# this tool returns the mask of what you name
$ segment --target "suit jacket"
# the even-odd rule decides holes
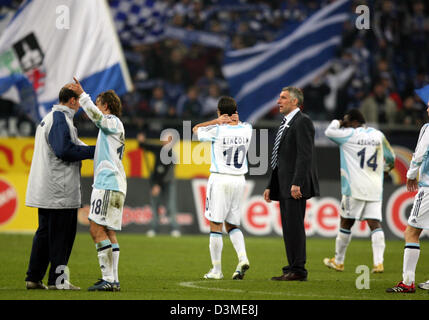
[[[290,120],[283,132],[278,151],[278,165],[271,173],[270,180],[267,189],[270,189],[270,199],[273,200],[287,199],[292,198],[290,191],[292,185],[300,186],[301,191],[303,198],[308,199],[314,196],[319,196],[319,189],[314,142],[315,131],[314,126],[310,118],[305,114],[300,111]]]

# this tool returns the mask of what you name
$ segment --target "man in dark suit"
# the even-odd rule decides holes
[[[280,112],[284,117],[277,133],[272,155],[271,163],[272,171],[269,183],[264,193],[264,199],[268,202],[275,200],[280,201],[280,206],[283,235],[288,263],[283,269],[283,274],[278,277],[273,277],[272,280],[283,281],[307,281],[307,272],[305,268],[306,258],[306,238],[304,226],[304,219],[307,199],[319,195],[319,189],[314,148],[314,142],[315,130],[312,122],[308,116],[300,111],[300,107],[303,103],[303,94],[300,89],[293,87],[284,87],[281,92],[277,102]]]

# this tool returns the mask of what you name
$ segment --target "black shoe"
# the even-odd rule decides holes
[[[297,273],[291,272],[290,272],[277,277],[272,277],[271,280],[278,281],[307,281],[307,275],[302,275]]]
[[[88,288],[88,291],[113,291],[114,286],[113,283],[106,281],[102,279],[99,279],[94,285]]]
[[[285,281],[307,281],[307,275],[300,274],[292,272],[289,272],[285,277]]]

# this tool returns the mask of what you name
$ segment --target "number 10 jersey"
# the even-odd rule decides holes
[[[389,143],[382,132],[376,129],[369,127],[347,128],[340,128],[340,122],[337,120],[333,120],[325,131],[325,135],[331,140],[339,145],[340,153],[341,188],[342,194],[356,199],[368,201],[382,201],[384,173],[386,167],[393,167],[395,157],[394,152]]]
[[[235,175],[243,175],[248,172],[247,153],[249,148],[252,135],[252,126],[247,123],[240,122],[238,125],[216,125],[198,128],[197,132],[199,141],[207,141],[211,142],[211,162],[210,173],[217,173]]]

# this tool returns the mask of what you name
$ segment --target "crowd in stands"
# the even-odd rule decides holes
[[[423,0],[405,1],[395,0],[354,0],[350,13],[350,18],[345,24],[342,43],[335,60],[327,71],[315,79],[303,89],[305,98],[304,109],[315,120],[329,120],[340,117],[350,108],[361,108],[369,123],[420,125],[427,121],[426,107],[414,93],[414,89],[429,84],[429,59],[427,54],[429,34],[429,5]],[[151,117],[174,119],[208,118],[216,115],[216,103],[219,96],[229,94],[227,82],[222,74],[223,49],[194,44],[188,45],[176,39],[166,39],[153,43],[123,47],[135,89],[122,97],[124,108],[124,116],[136,120]],[[167,16],[170,25],[180,28],[229,36],[231,49],[238,49],[273,40],[282,32],[305,19],[319,9],[336,0],[285,0],[263,1],[241,0],[159,0],[167,3],[169,10]],[[356,18],[355,7],[363,4],[369,5],[371,17],[370,30],[358,30],[355,25]],[[270,119],[277,116],[277,108],[273,105],[273,110],[264,117]],[[223,5],[227,5],[231,10],[218,10]]]
[[[353,20],[346,24],[342,49],[332,68],[321,79],[317,79],[304,89],[307,93],[308,111],[322,114],[323,109],[328,117],[338,117],[350,108],[356,107],[361,108],[368,122],[390,124],[420,125],[427,121],[426,107],[420,99],[414,94],[414,89],[423,87],[429,83],[429,58],[422,54],[428,47],[427,41],[429,34],[428,6],[422,1],[400,1],[384,0],[375,2],[377,5],[372,16],[371,29],[367,31],[355,29]],[[308,103],[309,96],[314,100],[324,96],[323,103]],[[329,100],[332,89],[339,88],[336,94],[336,99]],[[355,4],[362,4],[366,1],[359,1]],[[368,5],[372,2],[367,1]]]
[[[341,117],[349,108],[361,108],[369,123],[419,125],[427,121],[426,108],[414,93],[414,89],[429,84],[429,59],[426,52],[429,36],[429,6],[423,1],[395,1],[391,0],[373,1],[354,1],[349,20],[345,25],[342,44],[337,56],[331,67],[304,88],[305,101],[304,110],[316,120],[328,120]],[[177,40],[168,39],[157,43],[126,48],[126,54],[136,89],[124,97],[125,112],[138,117],[198,118],[214,116],[218,97],[228,93],[228,85],[222,74],[223,50],[195,44],[187,46]],[[196,30],[229,35],[232,49],[238,49],[273,40],[281,32],[305,19],[314,12],[331,1],[314,0],[304,1],[293,0],[277,1],[235,1],[236,4],[261,6],[259,10],[233,11],[217,11],[212,9],[226,1],[218,0],[183,0],[171,1],[169,18],[172,25],[190,30]],[[367,4],[371,11],[370,30],[358,30],[355,26],[355,7],[363,4]],[[276,116],[277,110],[273,105],[273,110],[264,117],[268,119]]]

